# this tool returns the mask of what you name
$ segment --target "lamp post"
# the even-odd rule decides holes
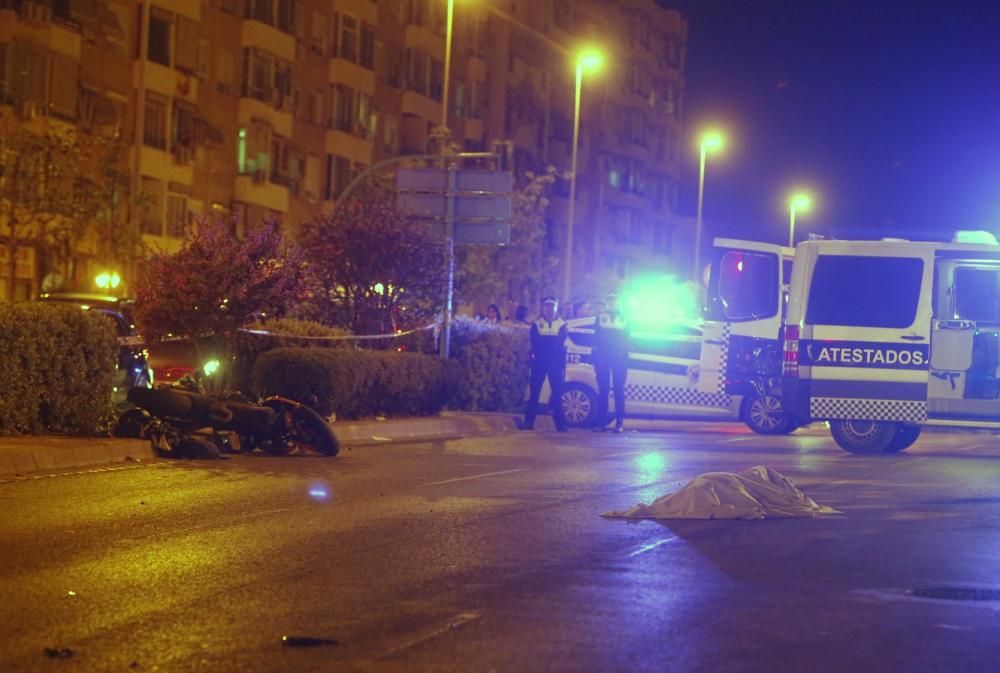
[[[724,137],[719,131],[711,130],[702,134],[700,142],[700,157],[699,180],[695,238],[693,278],[699,280],[701,273],[701,248],[702,242],[704,186],[707,158],[708,154],[722,149],[725,143]]]
[[[446,27],[445,52],[443,82],[441,123],[441,127],[448,128],[448,113],[450,86],[450,77],[454,11],[454,0],[447,0]]]
[[[796,216],[798,212],[806,212],[812,207],[812,200],[809,194],[803,192],[799,192],[792,195],[789,200],[789,211],[790,215],[789,234],[789,247],[794,247],[795,227]]]
[[[583,75],[584,71],[595,71],[601,67],[603,60],[602,54],[595,49],[590,48],[582,51],[577,55],[576,66],[573,136],[571,155],[570,188],[567,221],[567,233],[564,252],[563,269],[562,295],[561,299],[564,303],[569,301],[573,243],[577,169],[581,99]]]

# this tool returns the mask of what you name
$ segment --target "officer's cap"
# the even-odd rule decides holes
[[[558,305],[558,300],[553,296],[547,296],[542,299],[542,304],[549,304]]]

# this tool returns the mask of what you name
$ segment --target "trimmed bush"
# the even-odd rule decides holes
[[[252,380],[252,370],[257,359],[263,354],[275,349],[285,347],[309,347],[325,349],[354,349],[354,342],[350,340],[319,341],[308,339],[297,339],[291,337],[309,337],[348,336],[352,333],[345,328],[328,326],[316,321],[286,318],[265,321],[258,325],[251,325],[250,329],[263,330],[282,335],[290,335],[279,337],[241,332],[235,336],[235,359],[230,387],[239,390],[251,390],[253,385]]]
[[[89,435],[106,433],[113,415],[112,395],[115,383],[118,348],[113,324],[103,316],[90,314],[75,307],[32,303],[0,303],[0,370],[4,375],[0,385],[0,434],[35,433],[45,432]]]
[[[446,399],[444,369],[442,361],[428,355],[387,351],[372,351],[293,347],[273,349],[259,357],[253,367],[251,381],[252,389],[261,395],[279,395],[302,401],[315,397],[318,401],[317,410],[324,415],[336,414],[337,418],[352,419],[375,416],[415,416],[435,414],[443,408]]]
[[[456,409],[490,411],[511,411],[521,407],[528,382],[530,359],[530,342],[528,329],[511,325],[490,323],[463,318],[456,320],[452,328],[451,355],[448,371],[449,406]]]

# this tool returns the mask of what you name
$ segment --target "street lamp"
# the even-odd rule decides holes
[[[695,240],[693,277],[697,279],[701,273],[700,262],[703,224],[703,209],[704,185],[707,157],[709,153],[721,150],[726,142],[724,136],[718,130],[710,130],[703,133],[700,140],[700,157],[699,180]]]
[[[600,69],[603,63],[603,55],[597,49],[591,48],[582,49],[577,55],[576,65],[573,140],[571,155],[570,188],[568,211],[566,244],[564,250],[562,296],[562,302],[569,302],[574,226],[577,169],[582,83],[584,70],[591,72]]]
[[[450,86],[450,77],[452,45],[453,30],[454,4],[455,0],[447,0],[446,27],[445,55],[443,80],[441,123],[441,127],[448,128],[448,113]]]
[[[799,212],[806,212],[812,207],[812,198],[808,193],[802,192],[797,192],[790,197],[789,202],[790,223],[789,228],[789,246],[794,247],[795,226],[796,214]]]

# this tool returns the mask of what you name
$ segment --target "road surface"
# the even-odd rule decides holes
[[[845,454],[820,427],[777,438],[755,436],[738,425],[636,423],[624,435],[540,432],[448,441],[355,447],[336,458],[243,456],[221,461],[161,462],[0,482],[0,671],[198,671],[256,673],[324,671],[448,672],[691,671],[929,672],[996,671],[1000,665],[1000,599],[1000,590],[1000,438],[980,434],[926,435],[904,455],[864,457]],[[735,471],[760,464],[780,470],[818,502],[843,512],[823,518],[757,521],[628,522],[601,518],[600,513],[654,499],[706,471]]]

